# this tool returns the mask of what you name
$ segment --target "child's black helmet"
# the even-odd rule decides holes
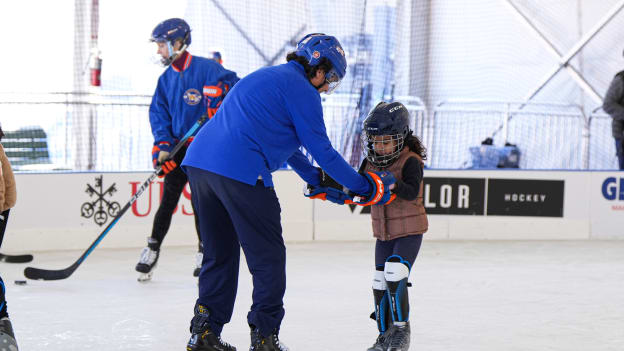
[[[399,154],[403,148],[405,140],[411,132],[409,126],[410,122],[409,113],[404,105],[399,102],[386,103],[382,102],[373,108],[364,122],[363,129],[363,139],[366,146],[365,151],[367,160],[375,166],[379,168],[384,168],[392,164],[398,158]],[[396,140],[396,145],[392,153],[383,155],[375,152],[375,144],[392,142]]]

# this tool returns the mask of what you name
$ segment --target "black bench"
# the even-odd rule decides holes
[[[32,128],[25,128],[14,131],[4,131],[5,135],[2,139],[2,144],[6,154],[12,166],[28,165],[35,164],[50,164],[47,140],[47,136],[44,130],[37,127]]]

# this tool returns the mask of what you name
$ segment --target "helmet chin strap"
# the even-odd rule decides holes
[[[311,79],[309,80],[312,86],[313,85],[317,91],[323,87],[326,84],[327,80],[324,72],[323,78],[324,78],[322,82],[318,85],[314,85],[311,80]],[[316,72],[318,73],[318,69]]]
[[[313,84],[312,84],[316,89],[317,91],[326,84],[324,80],[322,83],[317,86]]]

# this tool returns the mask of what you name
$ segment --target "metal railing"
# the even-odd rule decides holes
[[[126,93],[68,93],[0,93],[0,113],[3,129],[9,131],[27,131],[33,129],[41,129],[45,132],[49,162],[15,165],[16,171],[83,171],[87,170],[104,171],[125,171],[146,170],[151,168],[151,159],[150,152],[153,141],[148,116],[148,109],[151,96]]]
[[[429,166],[433,168],[469,168],[471,157],[468,148],[480,145],[485,138],[492,138],[494,145],[503,147],[506,143],[516,144],[522,152],[520,168],[529,169],[589,169],[589,127],[588,120],[579,106],[568,104],[512,102],[472,100],[450,100],[439,103],[435,108],[431,117],[433,137],[429,144],[432,151]]]
[[[587,117],[579,106],[569,104],[537,103],[473,100],[447,100],[437,104],[431,114],[418,97],[398,96],[392,100],[402,102],[410,113],[412,128],[428,149],[427,167],[452,169],[469,168],[471,160],[469,148],[480,145],[485,138],[492,137],[495,146],[503,146],[507,142],[517,145],[521,152],[520,169],[617,169],[615,146],[611,133],[611,117],[601,112],[594,112]],[[153,142],[148,114],[151,95],[120,93],[30,93],[26,94],[0,93],[0,120],[5,131],[44,130],[45,138],[37,137],[37,149],[50,155],[31,164],[14,165],[17,171],[138,171],[151,169],[151,149]],[[361,152],[361,147],[351,147],[361,128],[353,118],[361,119],[363,111],[352,118],[358,95],[336,94],[323,99],[324,118],[331,143],[349,161],[353,152]]]
[[[612,136],[611,117],[603,112],[594,111],[590,115],[588,119],[589,149],[588,155],[589,159],[588,164],[588,168],[594,170],[609,170],[618,169],[618,164],[614,139]]]

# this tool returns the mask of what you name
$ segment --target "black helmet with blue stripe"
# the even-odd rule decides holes
[[[398,157],[405,144],[405,141],[412,132],[409,127],[410,123],[410,118],[409,113],[405,106],[399,102],[381,102],[372,109],[363,124],[363,139],[366,146],[365,150],[367,160],[376,167],[381,168],[389,167]],[[395,147],[391,153],[383,154],[377,152],[376,146],[385,143],[394,143]]]

